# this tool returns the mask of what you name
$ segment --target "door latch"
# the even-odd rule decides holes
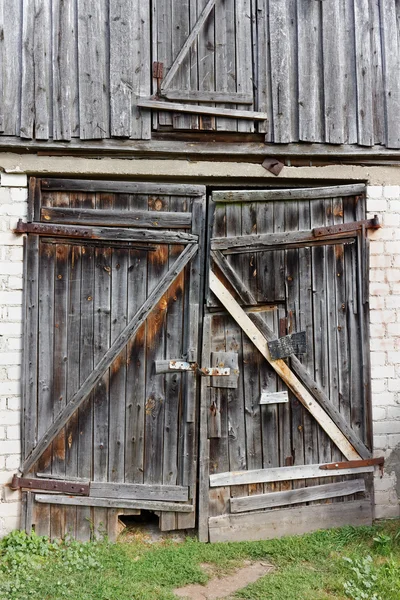
[[[159,361],[155,361],[155,373],[157,374],[172,373],[177,371],[184,372],[194,372],[204,376],[228,376],[232,373],[230,368],[214,367],[200,367],[196,362],[189,362],[178,359],[171,359],[173,360]]]

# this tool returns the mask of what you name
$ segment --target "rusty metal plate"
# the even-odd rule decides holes
[[[14,490],[19,489],[25,489],[46,491],[52,493],[57,492],[76,495],[89,496],[90,486],[88,482],[83,483],[77,482],[72,482],[61,480],[38,479],[32,478],[23,478],[16,475],[15,474],[9,487]]]
[[[293,354],[303,354],[307,352],[306,337],[306,331],[291,334],[272,341],[268,342],[268,346],[272,360],[276,360],[286,358]]]

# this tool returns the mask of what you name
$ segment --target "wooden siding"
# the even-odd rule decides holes
[[[185,93],[253,96],[253,104],[213,104],[228,109],[253,110],[267,113],[268,119],[259,123],[248,120],[205,115],[159,112],[137,108],[137,100],[151,95],[152,60],[164,62],[164,78],[206,4],[206,0],[69,0],[0,0],[0,134],[21,137],[21,143],[29,139],[67,141],[73,138],[88,140],[116,138],[147,139],[151,138],[151,126],[163,130],[204,130],[265,133],[267,143],[313,142],[334,144],[383,145],[395,149],[400,148],[400,77],[398,68],[400,52],[400,0],[344,0],[340,2],[316,2],[312,0],[228,0],[216,2],[191,49],[174,76],[171,93],[181,90]],[[203,107],[213,103],[199,100]],[[157,82],[153,80],[153,92],[157,91]]]

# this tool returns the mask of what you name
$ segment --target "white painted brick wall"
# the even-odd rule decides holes
[[[0,199],[0,537],[20,526],[20,494],[12,491],[7,487],[13,474],[20,467],[20,420],[21,416],[20,371],[22,340],[22,288],[23,260],[22,237],[11,233],[18,219],[26,216],[27,206],[27,175],[13,175],[1,174]]]
[[[375,479],[375,513],[377,518],[400,517],[400,499],[396,490],[397,479],[400,477],[400,464],[397,472],[391,467],[390,455],[400,443],[400,186],[368,186],[367,207],[369,218],[377,213],[384,227],[375,231],[370,231],[370,331],[373,423],[374,433],[374,450],[376,456],[385,456],[389,465],[382,478],[377,472]],[[400,481],[397,488],[400,489]]]

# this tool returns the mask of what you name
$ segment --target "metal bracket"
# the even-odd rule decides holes
[[[89,492],[90,488],[89,483],[72,482],[61,480],[38,479],[32,478],[23,478],[15,474],[11,482],[10,487],[12,490],[23,489],[47,491],[52,493],[57,492],[78,495],[89,496]]]
[[[376,214],[373,219],[362,220],[353,222],[346,223],[325,227],[313,228],[313,235],[316,237],[320,237],[334,235],[339,235],[343,233],[354,232],[364,229],[376,229],[381,227],[378,216]]]

